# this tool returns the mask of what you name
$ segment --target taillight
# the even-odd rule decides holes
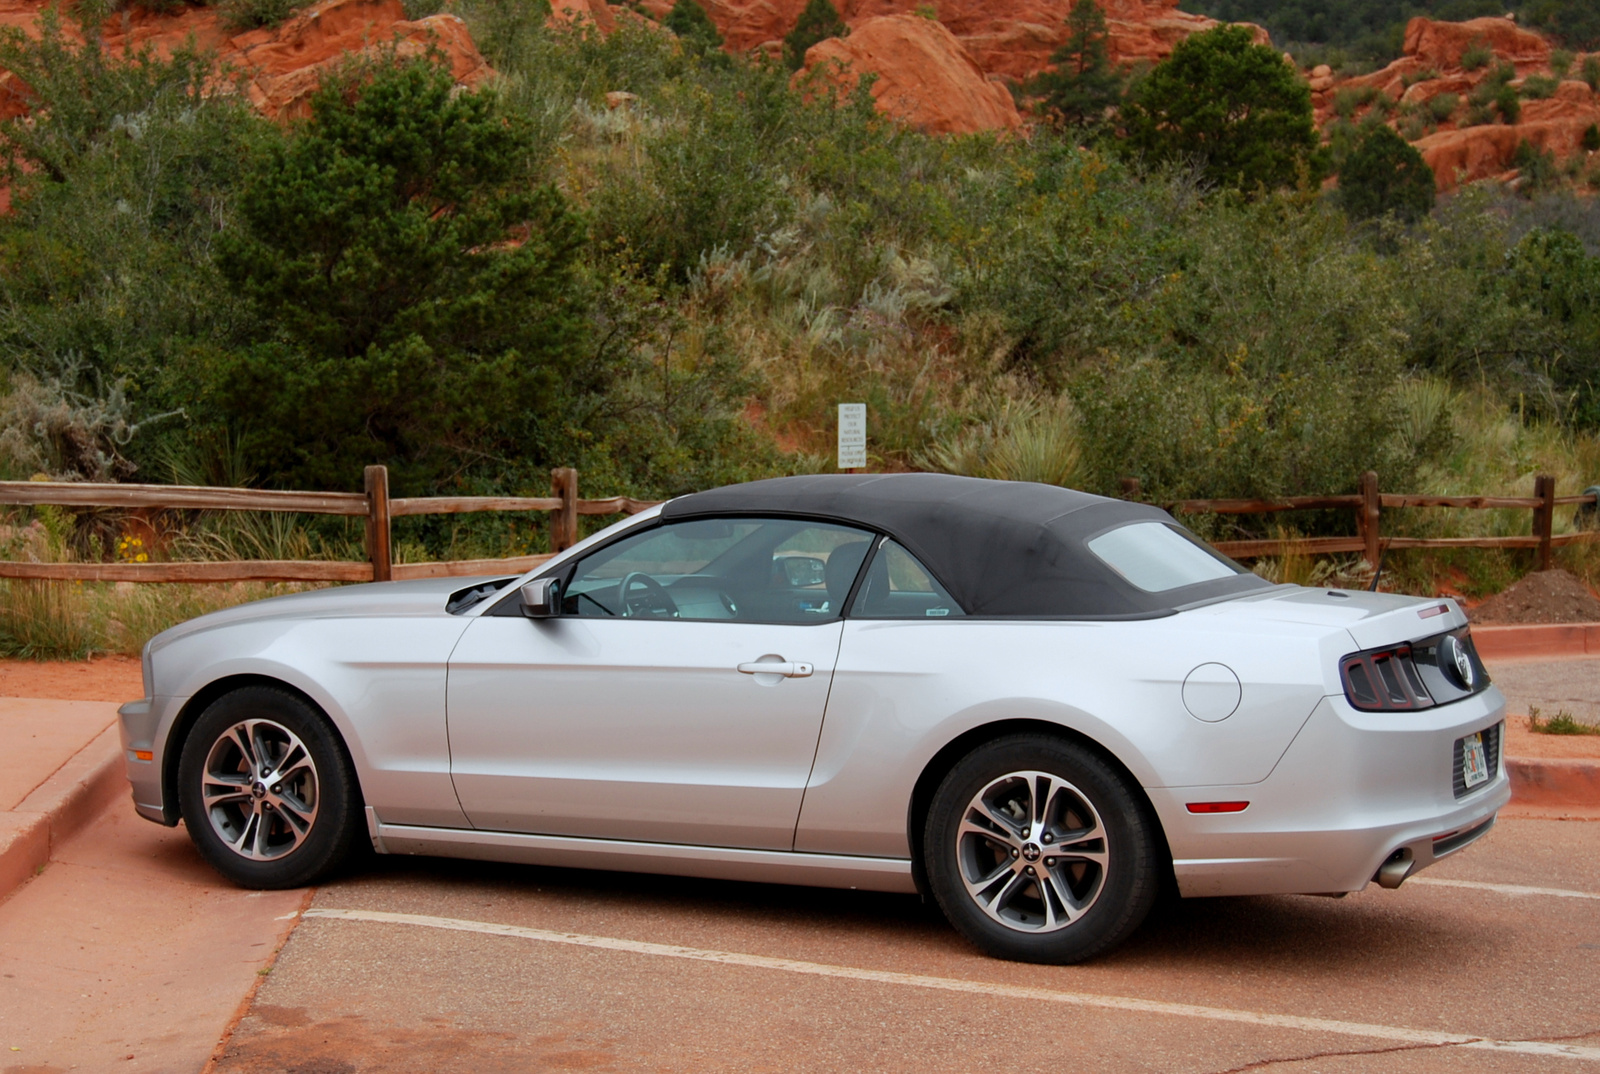
[[[1410,643],[1348,655],[1341,662],[1341,675],[1346,698],[1355,709],[1366,711],[1407,711],[1433,707],[1435,703],[1419,676]]]

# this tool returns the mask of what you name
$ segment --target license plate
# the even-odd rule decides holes
[[[1462,747],[1463,780],[1465,787],[1469,789],[1487,781],[1489,777],[1486,752],[1481,732],[1463,737]]]

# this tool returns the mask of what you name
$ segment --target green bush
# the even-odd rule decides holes
[[[1590,124],[1583,132],[1581,139],[1581,148],[1588,152],[1600,151],[1600,125]]]
[[[723,44],[723,38],[712,20],[697,0],[676,0],[662,24],[682,41],[687,48],[696,53],[707,54],[719,49]]]
[[[1211,180],[1245,190],[1288,186],[1304,178],[1317,179],[1322,167],[1312,115],[1310,89],[1271,47],[1256,45],[1248,28],[1221,26],[1185,39],[1133,89],[1123,109],[1127,148],[1157,162],[1187,159],[1199,159]]]
[[[1494,54],[1487,44],[1482,42],[1474,42],[1462,54],[1460,58],[1460,67],[1466,71],[1475,71],[1485,67],[1494,59]]]
[[[1559,84],[1556,78],[1543,76],[1535,74],[1527,76],[1523,81],[1521,89],[1522,96],[1531,99],[1547,99],[1553,96]]]
[[[423,488],[484,450],[523,452],[539,441],[544,424],[564,421],[559,408],[584,349],[586,293],[576,261],[585,236],[579,219],[555,190],[531,182],[527,131],[490,93],[455,94],[449,70],[426,62],[350,63],[313,96],[311,119],[259,160],[239,204],[240,230],[221,245],[221,269],[277,332],[215,366],[209,387],[268,477],[298,487],[348,488],[367,461],[386,461],[402,487]]]
[[[1418,151],[1387,126],[1377,126],[1367,132],[1358,146],[1345,160],[1339,172],[1339,198],[1346,211],[1354,218],[1363,219],[1391,213],[1404,220],[1414,220],[1429,213],[1435,204],[1435,176]]]
[[[1426,107],[1429,113],[1436,122],[1446,122],[1455,114],[1460,105],[1461,99],[1456,93],[1442,93],[1426,101]]]
[[[1521,103],[1514,89],[1509,85],[1501,85],[1496,92],[1494,99],[1494,108],[1503,123],[1514,126],[1521,118]]]
[[[1571,70],[1576,57],[1574,53],[1568,49],[1558,48],[1551,52],[1549,60],[1550,69],[1557,79],[1564,79]]]
[[[848,29],[831,0],[809,0],[793,29],[783,40],[784,61],[790,70],[798,70],[803,66],[805,54],[810,47],[826,39],[847,36]]]
[[[219,19],[226,28],[239,33],[263,27],[275,27],[290,17],[304,5],[304,0],[221,0],[216,4]]]
[[[1581,67],[1581,77],[1590,87],[1594,91],[1600,92],[1600,56],[1590,55],[1585,57]]]

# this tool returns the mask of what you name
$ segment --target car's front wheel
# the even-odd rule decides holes
[[[359,795],[352,767],[327,720],[301,697],[270,686],[247,686],[213,701],[194,724],[183,744],[179,767],[179,800],[186,827],[199,851],[224,876],[240,886],[267,889],[295,887],[314,882],[343,861],[359,832]]]
[[[924,862],[930,887],[950,923],[978,947],[996,957],[1040,963],[1072,963],[1096,956],[1124,941],[1146,917],[1158,896],[1160,842],[1148,807],[1125,779],[1096,754],[1064,739],[1038,733],[1002,737],[979,747],[956,764],[934,794],[924,831]]]

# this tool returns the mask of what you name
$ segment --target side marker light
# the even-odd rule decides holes
[[[153,760],[153,751],[147,750],[133,750],[135,760],[148,762]]]
[[[1245,810],[1249,806],[1249,801],[1233,801],[1229,802],[1205,802],[1189,803],[1185,806],[1191,814],[1237,813]]]

